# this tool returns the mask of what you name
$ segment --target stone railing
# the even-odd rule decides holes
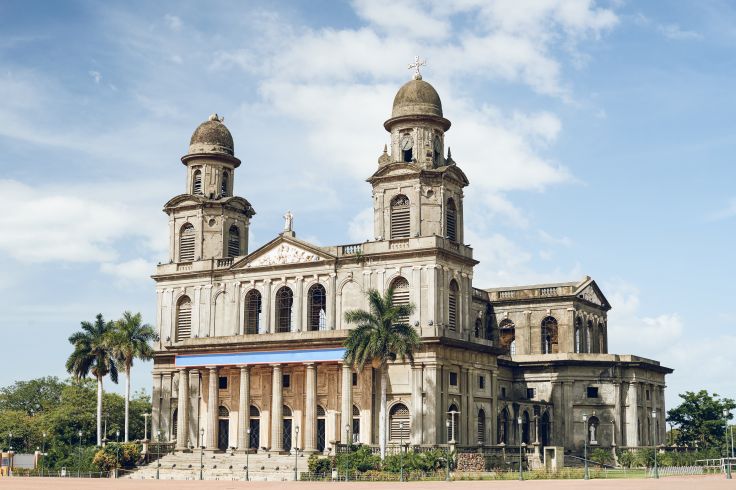
[[[192,269],[192,263],[190,262],[186,263],[183,263],[177,264],[177,271],[191,271]]]
[[[510,291],[500,291],[499,294],[499,298],[502,299],[511,299],[515,298],[516,294],[516,291],[512,290],[508,290]]]
[[[232,266],[234,259],[232,258],[224,258],[222,259],[217,259],[216,262],[216,267],[219,268],[229,267]]]
[[[540,296],[544,297],[557,296],[558,294],[558,288],[556,287],[544,287],[539,289],[539,292]]]
[[[399,250],[408,249],[409,247],[409,239],[399,239],[397,240],[391,240],[389,245],[389,249],[392,250]]]
[[[350,255],[361,254],[363,250],[362,244],[350,244],[348,245],[343,245],[342,248],[342,254],[346,255]]]

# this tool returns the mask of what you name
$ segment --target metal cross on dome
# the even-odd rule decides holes
[[[414,63],[408,65],[408,69],[414,69],[415,71],[413,75],[413,80],[421,80],[422,76],[419,70],[420,66],[426,66],[426,59],[420,61],[420,56],[415,56]]]

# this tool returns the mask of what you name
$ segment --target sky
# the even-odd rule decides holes
[[[249,199],[257,213],[251,223],[251,251],[272,239],[282,228],[284,211],[292,210],[297,237],[321,245],[356,243],[372,237],[370,176],[389,137],[381,125],[389,117],[394,94],[412,75],[406,66],[418,55],[427,62],[422,75],[438,90],[452,127],[445,138],[454,159],[471,181],[465,195],[465,236],[480,264],[475,268],[474,286],[481,288],[579,280],[587,274],[595,279],[614,308],[609,313],[609,351],[650,357],[676,370],[667,379],[667,407],[678,404],[678,392],[707,389],[736,399],[736,303],[733,298],[736,180],[736,100],[731,93],[736,72],[736,5],[725,1],[459,0],[386,0],[261,2],[29,1],[4,0],[0,5],[0,189],[0,346],[0,386],[43,375],[65,376],[64,363],[71,350],[67,337],[99,312],[114,320],[126,310],[140,311],[147,322],[155,322],[155,286],[150,277],[158,261],[167,261],[167,219],[161,208],[168,199],[185,191],[185,170],[180,161],[194,128],[214,112],[224,116],[242,163],[235,176],[235,194]],[[150,364],[138,363],[133,371],[133,388],[150,390]]]

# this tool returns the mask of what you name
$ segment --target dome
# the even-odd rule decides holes
[[[223,123],[223,119],[216,114],[212,114],[209,119],[198,126],[190,138],[189,154],[214,153],[226,154],[234,157],[234,143],[231,133]]]
[[[443,116],[441,100],[437,92],[432,85],[420,79],[413,79],[402,86],[397,93],[394,99],[392,113],[392,118],[417,115],[434,116],[442,118]]]

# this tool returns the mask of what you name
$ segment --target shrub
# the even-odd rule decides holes
[[[115,468],[129,468],[134,467],[140,456],[140,449],[138,445],[133,443],[108,443],[105,447],[100,449],[95,455],[93,461],[98,470],[103,471],[109,471]]]
[[[327,475],[331,473],[333,462],[331,458],[323,457],[314,454],[309,457],[308,462],[308,468],[310,473],[315,474]]]
[[[590,458],[593,461],[600,464],[605,464],[607,465],[613,463],[613,457],[610,451],[602,448],[597,448],[592,451]]]
[[[342,472],[346,470],[364,472],[373,469],[378,469],[380,466],[380,457],[373,454],[370,447],[365,445],[353,445],[350,452],[346,453],[342,453],[337,455],[332,466]]]

